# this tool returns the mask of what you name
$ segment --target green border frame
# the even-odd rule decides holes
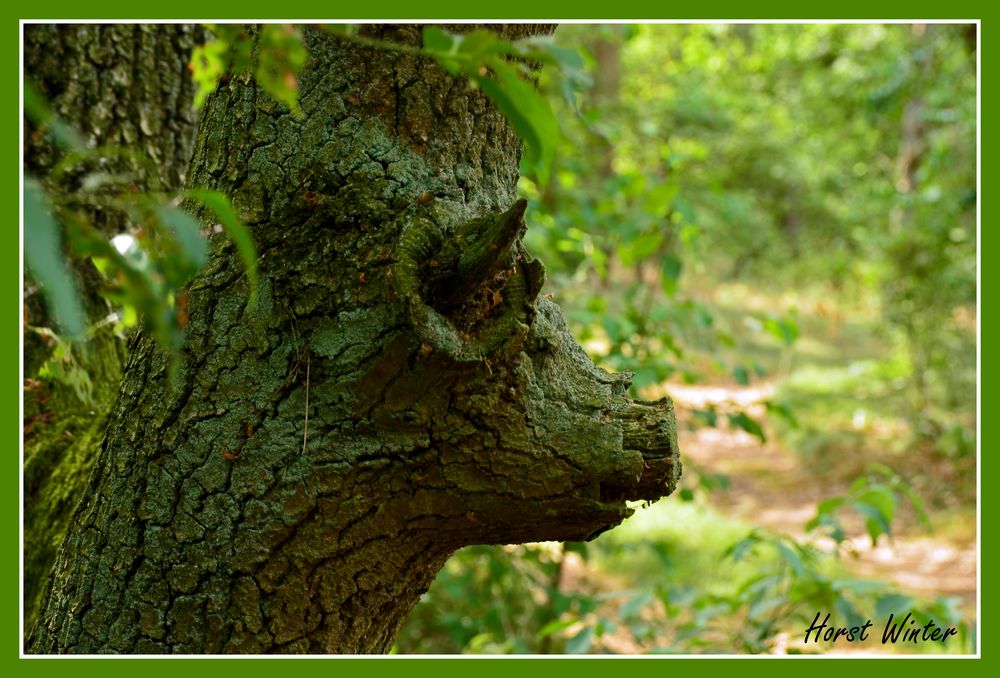
[[[8,602],[0,622],[3,664],[9,670],[32,675],[60,675],[65,672],[106,676],[224,671],[240,675],[270,675],[277,669],[323,675],[346,673],[400,674],[412,672],[437,676],[463,676],[470,671],[496,676],[514,671],[543,675],[558,671],[605,677],[611,671],[663,672],[687,671],[827,675],[863,671],[867,673],[911,672],[981,674],[997,663],[988,634],[993,627],[981,619],[995,600],[994,589],[980,578],[980,659],[958,658],[916,663],[914,659],[871,659],[809,658],[769,661],[764,658],[737,657],[701,660],[665,657],[552,659],[388,658],[286,659],[280,667],[265,659],[233,659],[217,665],[210,659],[119,659],[106,661],[90,659],[19,659],[19,492],[20,464],[16,446],[9,467],[7,517],[2,526],[7,555],[1,563],[4,581],[14,582],[4,597]],[[479,5],[454,0],[436,1],[430,6],[397,0],[383,0],[371,5],[305,3],[297,7],[256,0],[244,0],[236,11],[212,3],[177,0],[157,8],[122,2],[85,3],[50,0],[44,4],[11,6],[3,11],[9,31],[22,19],[78,18],[83,19],[208,19],[253,17],[298,20],[323,18],[476,19],[491,17],[501,19],[709,19],[980,19],[980,72],[996,73],[996,53],[992,48],[982,49],[983,35],[991,35],[993,24],[982,1],[955,0],[945,3],[878,3],[844,0],[834,5],[776,3],[760,6],[736,1],[674,4],[644,0],[620,0],[614,3],[586,4],[576,0],[551,0],[543,5],[536,0],[508,0]],[[987,300],[984,290],[992,284],[997,272],[984,264],[995,251],[995,235],[985,226],[997,211],[990,202],[981,208],[980,342],[994,333],[983,321]],[[0,298],[0,312],[12,322],[20,307],[18,288],[18,227],[7,227],[2,236],[8,264],[7,291]],[[1,397],[13,432],[15,419],[20,440],[19,394],[12,383],[19,374],[19,362],[9,361]],[[981,133],[981,187],[990,187],[996,178],[996,139],[988,129]],[[15,169],[12,150],[4,169],[4,189],[9,205],[19,205],[20,148],[17,135],[6,146],[17,146],[18,165]],[[980,74],[981,122],[996,114],[996,92]],[[980,488],[994,475],[985,444],[996,436],[987,437],[980,417]],[[980,499],[980,525],[991,524],[983,516],[995,514],[996,498],[988,494]],[[20,330],[1,335],[5,355],[17,355]],[[981,535],[981,569],[988,573],[995,560],[985,535]],[[994,361],[981,353],[980,384],[992,384],[985,376],[996,372]],[[18,74],[11,69],[6,79],[8,98],[18,101]],[[7,52],[20,65],[19,40],[12,33]],[[997,402],[990,394],[996,390],[981,388],[981,401]],[[8,109],[20,125],[20,105]],[[650,661],[686,662],[682,667],[672,663],[649,665]],[[622,661],[640,661],[644,664],[609,664]]]

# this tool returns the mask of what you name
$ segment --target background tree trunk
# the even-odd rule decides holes
[[[631,514],[625,500],[655,499],[673,490],[680,470],[670,401],[638,404],[627,397],[628,375],[610,375],[595,367],[569,335],[557,306],[537,297],[544,271],[521,247],[523,203],[514,202],[521,142],[486,97],[425,59],[363,47],[319,31],[306,32],[311,62],[299,82],[304,119],[297,120],[247,78],[234,77],[209,99],[198,136],[188,184],[227,192],[258,242],[261,287],[257,306],[247,307],[247,279],[230,242],[218,239],[208,268],[189,284],[189,329],[176,384],[167,378],[167,360],[148,336],[137,339],[94,474],[57,559],[53,580],[28,646],[30,652],[386,652],[399,625],[453,550],[468,544],[589,539]],[[367,28],[366,35],[413,45],[421,42],[418,26]],[[550,28],[536,25],[495,27],[510,39]]]
[[[126,173],[137,190],[147,190],[157,184],[168,190],[180,189],[194,139],[193,85],[187,65],[195,39],[202,35],[201,27],[161,25],[31,25],[24,26],[25,73],[42,96],[65,123],[73,127],[90,147],[119,146],[149,159],[158,176],[151,179],[137,162],[112,162],[104,169]],[[30,628],[44,584],[73,509],[83,493],[120,381],[126,345],[105,319],[112,310],[98,293],[100,279],[90,262],[73,262],[92,330],[86,343],[73,345],[74,357],[93,385],[88,397],[82,398],[69,384],[37,374],[54,349],[52,343],[28,327],[54,327],[41,294],[30,279],[25,281],[25,441],[24,496],[25,628]],[[57,180],[50,174],[65,155],[30,118],[25,127],[24,171],[57,192],[76,190],[83,174],[94,168],[93,163],[84,162]],[[93,209],[86,216],[110,236],[128,229],[117,211]]]

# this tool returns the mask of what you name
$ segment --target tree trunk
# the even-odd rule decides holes
[[[115,165],[114,170],[128,173],[138,191],[159,185],[168,190],[180,189],[194,139],[193,87],[187,66],[195,38],[203,32],[196,26],[140,25],[26,25],[24,29],[24,60],[26,76],[61,119],[76,130],[89,147],[111,146],[126,147],[148,159],[158,176],[147,177],[135,161]],[[28,327],[53,327],[41,295],[30,280],[26,280],[24,343],[25,360],[24,577],[25,628],[30,628],[45,582],[71,514],[86,485],[119,386],[125,354],[125,343],[104,320],[112,310],[98,293],[100,279],[90,262],[76,261],[73,266],[93,330],[86,343],[73,345],[74,359],[89,378],[92,390],[83,399],[71,385],[38,374],[52,352],[52,344]],[[30,118],[25,125],[24,172],[42,181],[53,192],[75,191],[83,172],[94,165],[85,161],[56,181],[50,174],[65,155]],[[110,235],[127,230],[118,212],[96,209],[88,211],[88,218]]]
[[[622,26],[611,24],[600,27],[598,35],[590,44],[590,50],[594,58],[595,64],[592,87],[589,93],[592,106],[604,116],[613,117],[619,104],[622,75],[621,68]],[[608,138],[596,138],[595,143],[599,149],[600,157],[598,178],[602,183],[615,176],[614,163],[614,145]]]
[[[372,653],[388,651],[397,628],[451,553],[463,545],[589,539],[630,515],[626,500],[654,500],[672,491],[680,471],[671,403],[637,403],[627,397],[628,375],[611,375],[595,367],[568,333],[558,308],[538,295],[544,271],[521,246],[523,202],[514,201],[521,142],[486,97],[424,58],[365,48],[318,30],[306,32],[311,60],[299,83],[304,117],[300,122],[246,78],[234,77],[208,100],[187,183],[228,193],[257,238],[261,284],[257,306],[247,307],[248,283],[231,243],[218,239],[208,268],[189,284],[189,329],[176,384],[167,379],[167,359],[148,336],[136,341],[97,467],[58,558],[43,610],[28,642],[30,652],[225,653],[302,652]],[[369,28],[364,34],[411,45],[420,44],[417,26]],[[509,39],[551,28],[537,25],[496,27]]]

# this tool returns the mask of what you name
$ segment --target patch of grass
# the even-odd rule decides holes
[[[614,577],[626,573],[633,584],[670,584],[679,582],[718,595],[730,595],[738,582],[753,573],[754,567],[748,564],[731,562],[723,558],[727,549],[752,530],[753,526],[723,514],[701,501],[687,502],[668,500],[640,510],[621,526],[600,536],[593,544],[595,567]]]

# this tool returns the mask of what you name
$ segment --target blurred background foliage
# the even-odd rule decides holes
[[[547,264],[549,292],[567,313],[576,336],[596,361],[609,370],[634,372],[633,395],[650,398],[671,395],[678,406],[685,477],[680,495],[645,509],[590,544],[546,544],[468,548],[454,556],[405,626],[396,646],[399,652],[535,653],[638,652],[690,653],[859,651],[853,644],[803,644],[803,635],[817,611],[832,612],[831,624],[854,625],[872,618],[879,637],[863,651],[970,652],[975,637],[976,301],[976,27],[951,25],[563,25],[555,42],[585,53],[588,81],[573,89],[541,72],[563,134],[547,184],[522,179],[521,192],[529,200],[527,248]],[[890,612],[960,628],[949,644],[881,645],[881,629]]]

